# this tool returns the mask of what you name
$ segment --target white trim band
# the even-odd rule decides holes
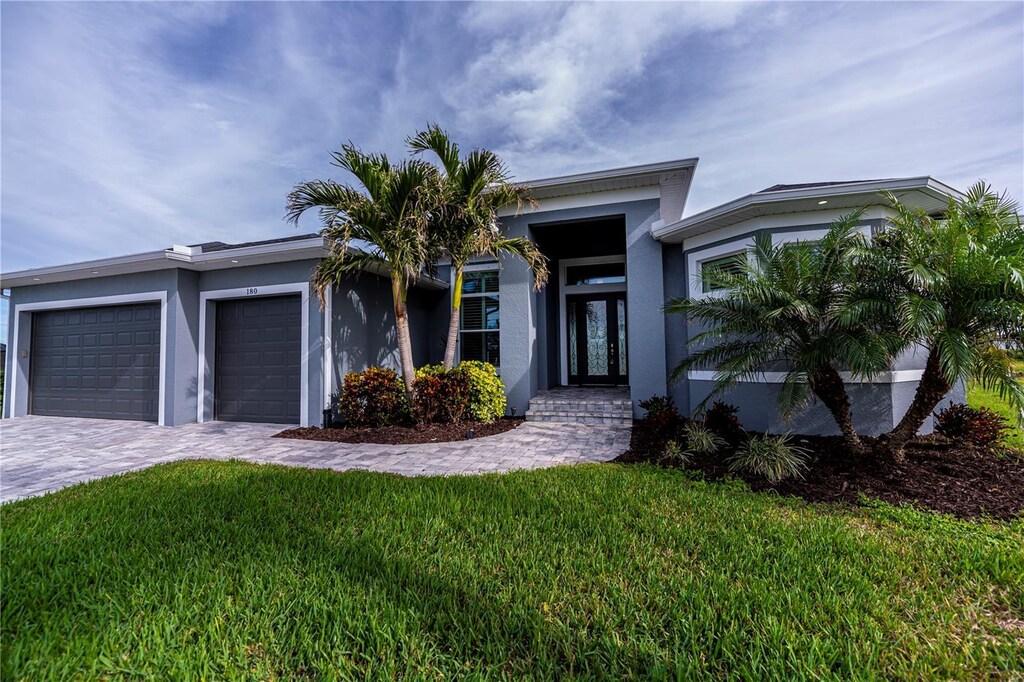
[[[924,369],[914,370],[897,370],[878,373],[869,379],[854,378],[850,372],[839,372],[843,382],[849,384],[889,384],[919,381],[923,375]],[[762,372],[752,377],[740,379],[739,383],[755,383],[780,384],[784,382],[787,372]],[[686,377],[692,381],[714,381],[717,373],[715,370],[689,370]]]

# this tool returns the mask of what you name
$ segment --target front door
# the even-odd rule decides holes
[[[568,372],[570,385],[612,385],[628,383],[628,364],[627,357],[625,292],[566,296]]]

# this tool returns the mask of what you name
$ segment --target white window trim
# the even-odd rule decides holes
[[[167,290],[138,293],[19,304],[14,306],[13,347],[7,351],[13,354],[11,375],[8,379],[5,395],[10,401],[10,408],[8,412],[12,417],[28,414],[28,405],[27,401],[24,411],[18,409],[16,394],[18,379],[24,375],[18,355],[24,350],[27,354],[30,362],[32,338],[30,333],[27,347],[19,347],[19,329],[21,313],[40,312],[76,308],[109,306],[132,303],[158,302],[161,308],[158,392],[158,426],[164,426],[168,422],[166,396],[167,344],[167,327],[168,319]],[[27,386],[28,376],[25,380]]]
[[[707,249],[696,253],[687,254],[687,269],[690,274],[688,285],[689,298],[693,300],[721,298],[728,293],[728,289],[715,290],[708,292],[703,292],[702,266],[707,262],[734,255],[746,254],[749,262],[752,258],[751,251],[755,245],[752,238],[738,242],[734,242]]]
[[[301,340],[300,383],[300,426],[306,427],[312,424],[309,401],[309,281],[294,283],[204,291],[200,293],[199,346],[197,397],[197,422],[202,423],[213,419],[212,410],[206,411],[206,375],[215,376],[214,358],[208,358],[206,352],[208,329],[212,329],[215,337],[215,321],[211,325],[207,318],[208,303],[212,301],[251,298],[262,298],[297,293],[301,294]],[[211,393],[212,403],[217,398]]]
[[[565,259],[559,260],[559,287],[560,291],[559,300],[559,334],[560,354],[559,361],[561,381],[562,385],[568,385],[569,379],[568,368],[567,309],[567,296],[591,293],[611,293],[627,291],[628,281],[620,283],[577,285],[567,285],[566,273],[567,267],[598,264],[626,262],[625,253],[615,255],[585,258]]]
[[[493,271],[498,273],[499,285],[498,291],[488,294],[470,295],[470,297],[481,297],[492,295],[498,297],[499,307],[499,328],[494,330],[467,330],[471,333],[484,333],[490,331],[499,333],[499,358],[501,354],[500,332],[501,322],[501,289],[500,285],[501,273],[501,267],[499,261],[489,261],[468,264],[463,269],[463,274],[471,272],[482,272]],[[455,364],[461,363],[462,335],[463,331],[461,321],[462,308],[460,304],[459,319],[456,340]],[[449,298],[450,304],[455,293],[455,273],[453,268],[450,273],[450,286],[451,294]],[[495,370],[500,375],[500,366],[495,366]],[[462,294],[460,301],[464,302],[466,295]],[[451,310],[451,305],[449,305],[449,315]]]

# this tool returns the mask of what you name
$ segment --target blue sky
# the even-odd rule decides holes
[[[2,169],[0,173],[0,263],[3,271],[116,255],[208,240],[243,241],[297,233],[282,220],[285,194],[299,180],[332,175],[326,152],[349,138],[366,148],[402,155],[404,137],[430,120],[440,123],[466,146],[487,146],[501,153],[519,179],[699,155],[688,214],[775,183],[929,174],[960,187],[982,177],[1020,200],[1024,192],[1024,3],[662,3],[652,4],[240,3],[4,3],[2,7]]]

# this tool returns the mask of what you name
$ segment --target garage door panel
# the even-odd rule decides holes
[[[30,361],[30,412],[34,414],[156,421],[159,399],[159,303],[131,305],[33,313],[32,357]]]
[[[299,422],[301,348],[302,306],[299,296],[276,296],[270,297],[217,302],[217,320],[214,400],[216,420],[294,424]]]
[[[299,296],[281,296],[217,302],[217,317],[215,375],[215,417],[220,420],[283,423],[298,423],[300,418],[301,317],[301,300]]]

